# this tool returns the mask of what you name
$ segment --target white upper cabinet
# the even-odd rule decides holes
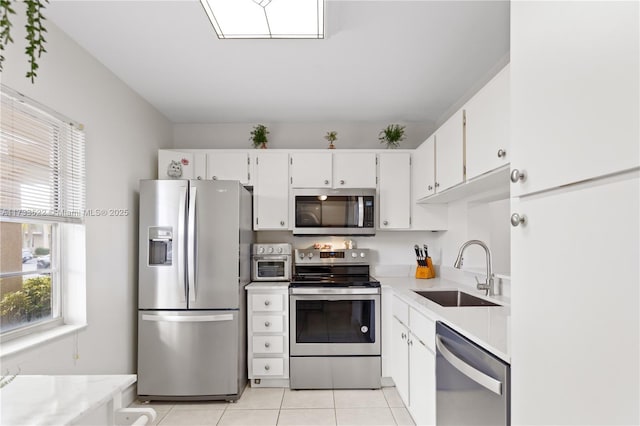
[[[511,185],[511,195],[521,195],[637,167],[640,163],[639,105],[638,2],[513,2],[511,23],[511,69],[512,143],[511,168],[525,173],[525,179]]]
[[[464,113],[461,108],[441,126],[435,133],[436,155],[436,182],[435,184],[436,192],[441,192],[451,187],[464,182]]]
[[[382,230],[389,229],[408,229],[411,225],[410,221],[411,209],[411,154],[407,152],[381,152],[379,156],[379,224],[378,228]]]
[[[207,155],[204,153],[185,152],[172,150],[158,150],[158,179],[206,179],[206,161]]]
[[[250,152],[241,150],[226,151],[224,150],[216,150],[208,152],[207,161],[207,179],[220,180],[238,180],[244,185],[253,185],[252,180]]]
[[[509,163],[510,100],[509,95],[509,65],[507,65],[464,106],[466,118],[466,178],[469,180]]]
[[[412,184],[413,196],[414,200],[429,196],[435,194],[435,136],[431,135],[428,139],[421,144],[413,153]]]
[[[329,152],[292,152],[290,158],[291,186],[297,188],[332,188],[332,154]]]
[[[279,151],[262,150],[256,154],[256,163],[255,168],[256,176],[254,188],[254,230],[285,230],[289,228],[289,207],[288,203],[289,185],[289,170],[288,166],[289,156],[287,152]]]
[[[374,152],[367,152],[357,153],[351,152],[339,153],[333,153],[333,188],[376,188],[376,156]]]

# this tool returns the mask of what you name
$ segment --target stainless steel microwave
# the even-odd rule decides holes
[[[293,200],[293,235],[375,235],[376,223],[376,202],[375,189],[305,189],[300,188],[292,190]]]

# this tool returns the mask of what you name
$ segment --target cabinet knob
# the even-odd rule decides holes
[[[269,348],[270,347],[270,343],[269,342],[265,342],[264,344],[265,348]]]
[[[285,221],[280,221],[280,225],[283,226],[285,225]]]
[[[405,333],[401,333],[401,338],[404,340],[407,336]]]
[[[219,178],[216,176],[212,176],[212,180],[216,180]]]
[[[329,184],[329,180],[324,180],[324,184],[327,185]]]
[[[383,225],[386,225],[384,226],[388,225],[389,222],[386,220],[384,222],[383,220]]]
[[[438,188],[440,185],[437,181],[435,184],[435,188]]]
[[[497,152],[497,154],[498,158],[502,158],[506,156],[506,151],[502,149],[499,149]]]
[[[344,180],[340,180],[340,184],[343,185],[345,184],[345,181]]]
[[[526,174],[524,171],[520,171],[517,169],[513,169],[510,175],[510,178],[511,182],[516,183],[520,180],[520,181],[524,181],[526,178]]]
[[[264,303],[265,306],[269,306],[270,304],[270,300],[265,300]]]
[[[202,180],[202,177],[201,176],[197,176],[197,180]]]
[[[408,340],[407,344],[408,342],[408,345],[412,345],[411,346],[413,345],[413,341],[412,340]]]
[[[433,190],[433,186],[432,185],[428,185],[428,189],[429,191]]]
[[[519,226],[520,224],[525,225],[526,223],[526,216],[522,215],[522,216],[517,213],[512,213],[510,221],[512,226],[515,227]]]
[[[267,371],[270,370],[270,365],[266,364],[268,365],[265,365],[264,369]]]
[[[269,327],[271,325],[269,321],[265,321],[264,325],[266,326],[264,327]]]

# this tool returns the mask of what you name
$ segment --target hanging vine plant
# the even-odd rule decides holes
[[[33,84],[37,73],[38,65],[37,61],[46,50],[44,46],[46,42],[43,34],[47,31],[43,24],[45,18],[42,13],[43,9],[45,8],[44,4],[49,2],[49,0],[25,0],[27,22],[25,26],[27,34],[26,36],[27,44],[25,51],[28,57],[30,68],[26,75]],[[15,15],[15,11],[11,6],[12,0],[0,0],[0,71],[3,71],[3,63],[5,59],[1,53],[9,43],[13,42],[10,32],[11,28],[10,15]]]

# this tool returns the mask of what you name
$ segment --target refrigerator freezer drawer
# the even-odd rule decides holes
[[[139,311],[138,318],[139,335],[138,340],[138,392],[139,396],[178,397],[208,397],[208,399],[225,399],[240,392],[238,368],[239,356],[239,311],[226,310],[224,311]]]
[[[283,375],[284,371],[284,358],[254,358],[252,364],[253,377],[268,376],[279,376]]]

